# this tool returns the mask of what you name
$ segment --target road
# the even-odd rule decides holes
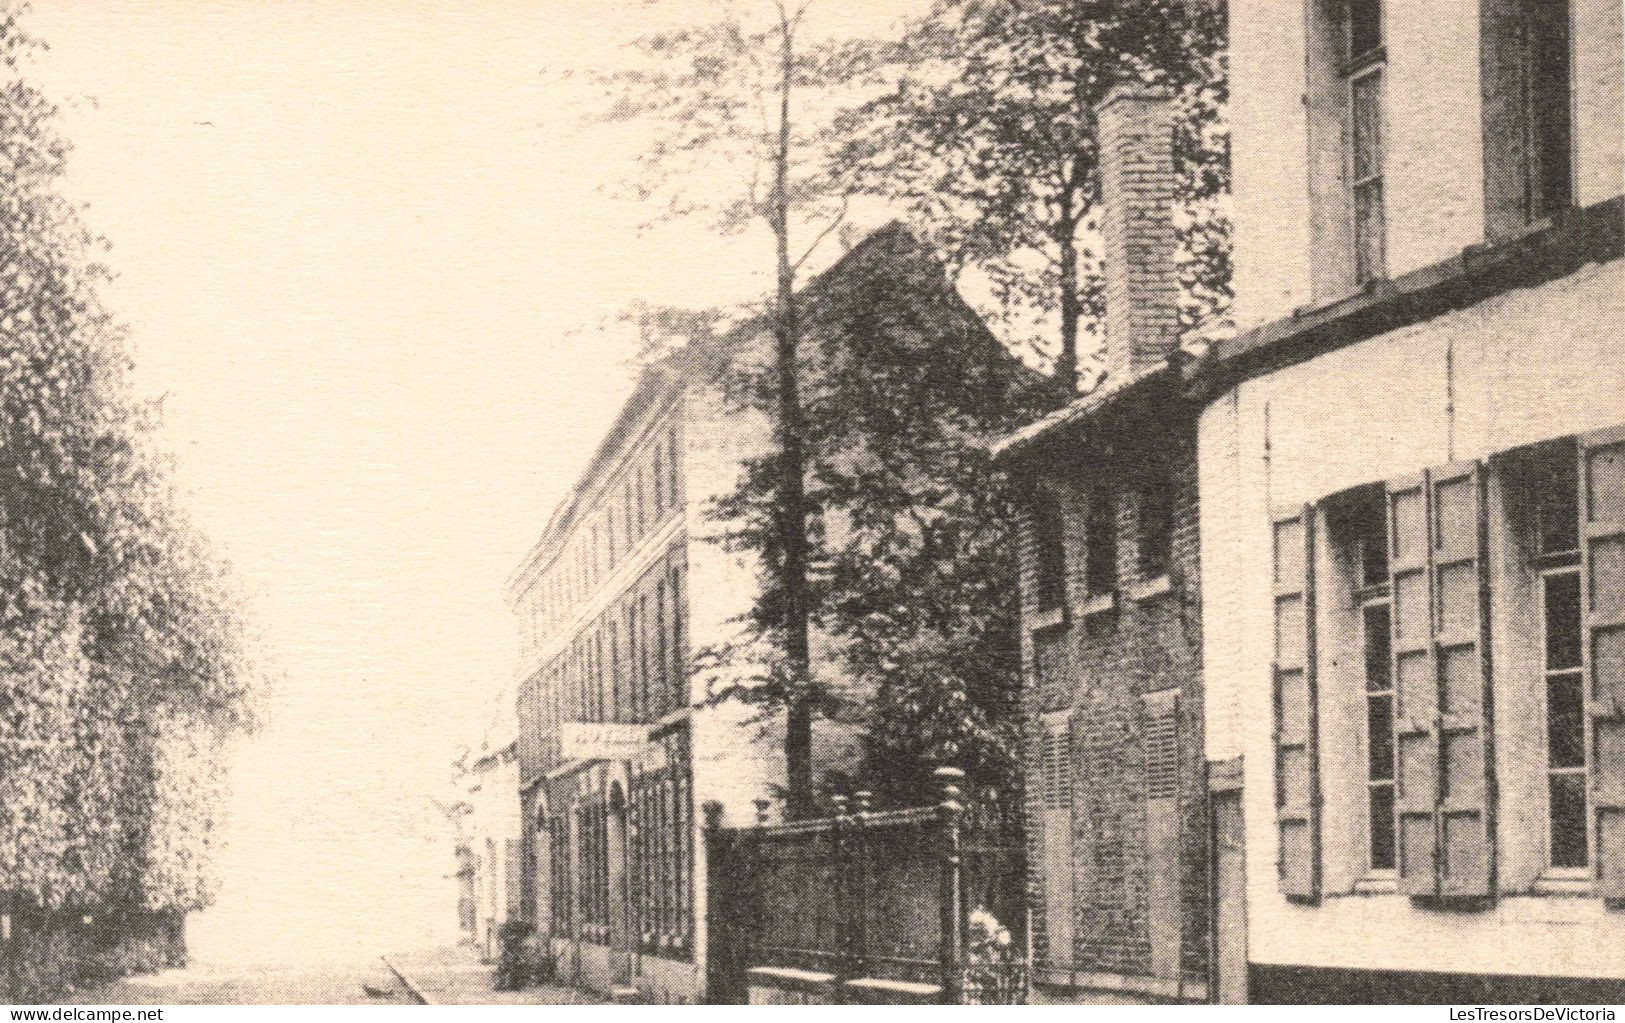
[[[236,967],[200,966],[131,978],[77,993],[63,1000],[68,1004],[417,1004],[417,1000],[380,956],[314,966]],[[389,954],[389,961],[411,978],[419,993],[434,1004],[581,1004],[599,1001],[588,993],[562,987],[539,986],[511,992],[497,992],[491,987],[492,966],[481,962],[468,946],[458,946]]]
[[[157,974],[134,977],[80,992],[63,1000],[70,1004],[416,1004],[406,989],[376,956],[371,962],[315,967],[235,968],[203,967],[164,971]]]

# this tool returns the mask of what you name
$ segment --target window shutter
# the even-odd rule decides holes
[[[1397,841],[1399,888],[1408,895],[1437,895],[1437,838],[1436,834],[1438,697],[1432,645],[1428,487],[1424,476],[1390,482],[1387,495],[1392,605],[1392,647],[1395,709]]]
[[[1070,968],[1074,959],[1073,934],[1072,800],[1071,727],[1069,713],[1063,712],[1045,717],[1042,741],[1041,783],[1043,810],[1043,843],[1045,920],[1050,965]]]
[[[1274,641],[1273,674],[1275,785],[1278,837],[1278,868],[1281,890],[1290,900],[1312,902],[1319,899],[1320,875],[1319,792],[1315,674],[1313,509],[1306,506],[1293,512],[1275,516],[1273,524],[1274,576]]]
[[[1589,685],[1588,708],[1591,724],[1591,796],[1598,893],[1611,900],[1625,899],[1625,426],[1581,437],[1582,580],[1586,635],[1584,654]]]
[[[1484,555],[1487,533],[1483,473],[1476,462],[1430,471],[1432,534],[1431,565],[1434,599],[1434,656],[1439,686],[1439,834],[1442,848],[1439,860],[1439,895],[1449,898],[1478,898],[1493,895],[1494,866],[1493,813],[1490,797],[1494,790],[1490,645],[1488,641],[1488,564]]]
[[[1487,524],[1482,470],[1475,462],[1434,469],[1418,477],[1393,482],[1388,486],[1394,671],[1397,702],[1395,720],[1398,778],[1399,873],[1401,891],[1418,897],[1479,898],[1493,894],[1494,862],[1491,794],[1494,790],[1488,628]]]

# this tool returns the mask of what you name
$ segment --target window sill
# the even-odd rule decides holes
[[[1029,631],[1033,633],[1037,633],[1054,629],[1066,623],[1066,609],[1064,604],[1050,608],[1037,611],[1031,617]]]
[[[1395,873],[1388,871],[1375,871],[1356,880],[1353,887],[1354,895],[1389,895],[1398,893],[1398,879]]]
[[[1167,594],[1172,591],[1172,584],[1170,575],[1165,572],[1154,577],[1138,581],[1127,589],[1126,594],[1132,601],[1143,601]]]
[[[1085,618],[1091,617],[1115,610],[1117,605],[1117,594],[1115,590],[1090,596],[1083,604],[1080,609],[1080,615]]]

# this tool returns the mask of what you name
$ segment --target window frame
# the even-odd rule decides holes
[[[1387,277],[1387,236],[1385,159],[1388,128],[1386,113],[1386,33],[1384,29],[1386,5],[1379,0],[1370,0],[1376,7],[1376,44],[1360,52],[1354,52],[1353,19],[1350,9],[1354,0],[1343,0],[1341,25],[1343,65],[1339,70],[1342,85],[1345,123],[1344,166],[1348,195],[1349,237],[1352,276],[1356,288],[1362,288]],[[1375,150],[1368,174],[1357,176],[1357,127],[1360,122],[1356,100],[1357,88],[1369,78],[1376,80],[1373,145]],[[1368,262],[1363,237],[1361,210],[1362,195],[1369,195],[1375,190],[1376,235],[1374,260]]]

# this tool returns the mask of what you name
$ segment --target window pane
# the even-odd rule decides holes
[[[1546,670],[1578,669],[1581,665],[1581,643],[1580,582],[1578,573],[1569,572],[1544,576],[1544,599]]]
[[[1117,584],[1117,563],[1115,502],[1111,493],[1098,491],[1091,495],[1087,527],[1087,554],[1086,567],[1088,590],[1092,595],[1114,591]]]
[[[1582,678],[1580,672],[1566,672],[1548,676],[1548,735],[1550,763],[1553,768],[1583,767],[1587,759],[1584,740],[1583,693]]]
[[[1381,5],[1379,0],[1348,0],[1349,57],[1362,55],[1378,47],[1382,43],[1381,26]]]
[[[1359,282],[1364,283],[1385,276],[1384,234],[1385,230],[1381,179],[1376,179],[1356,187],[1355,196],[1356,271]]]
[[[1372,869],[1395,869],[1394,792],[1392,785],[1371,786],[1369,805],[1370,863]]]
[[[1368,690],[1388,690],[1391,685],[1391,643],[1390,608],[1387,603],[1365,607],[1364,616],[1365,669]]]
[[[1369,755],[1368,776],[1370,780],[1392,780],[1394,773],[1393,723],[1393,702],[1392,695],[1368,696],[1368,745]]]
[[[1364,74],[1350,82],[1352,163],[1353,179],[1357,183],[1382,175],[1381,93],[1382,75],[1380,71]]]
[[[1589,862],[1586,835],[1586,779],[1584,773],[1554,774],[1550,779],[1551,863],[1555,867],[1584,867]]]
[[[1062,518],[1058,503],[1052,494],[1042,491],[1035,494],[1031,511],[1037,562],[1036,595],[1038,606],[1042,609],[1057,607],[1063,602],[1065,583],[1065,556]]]
[[[1571,444],[1543,460],[1535,485],[1538,512],[1540,549],[1543,554],[1578,550],[1578,475],[1577,457]]]

